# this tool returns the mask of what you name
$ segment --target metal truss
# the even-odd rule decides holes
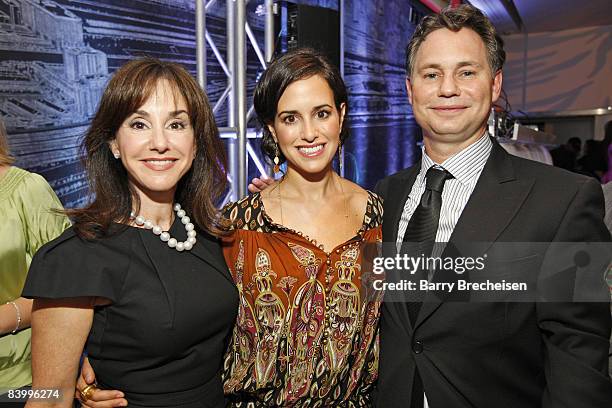
[[[274,55],[274,21],[273,0],[264,0],[265,18],[265,41],[263,54],[246,19],[246,4],[248,0],[227,0],[226,5],[227,33],[226,39],[227,61],[223,58],[211,36],[206,29],[206,12],[215,4],[217,0],[196,0],[196,47],[197,79],[200,86],[205,90],[207,81],[206,70],[206,61],[207,45],[211,49],[227,78],[227,87],[212,107],[215,114],[223,104],[227,102],[228,112],[228,127],[219,128],[221,137],[227,139],[229,163],[228,180],[232,186],[224,201],[236,200],[244,196],[247,192],[248,159],[250,158],[262,175],[270,172],[253,147],[249,139],[258,137],[255,129],[248,129],[247,124],[254,112],[253,105],[246,109],[247,104],[246,71],[247,66],[246,55],[247,38],[260,63],[264,69]]]
[[[247,111],[246,70],[247,66],[246,55],[247,38],[263,69],[273,59],[275,45],[274,18],[277,4],[272,0],[264,0],[263,10],[265,15],[264,38],[264,50],[263,53],[246,19],[246,4],[249,0],[226,0],[226,11],[227,33],[226,39],[227,61],[222,56],[212,38],[206,29],[206,12],[215,4],[217,0],[196,0],[196,47],[197,79],[200,86],[206,90],[206,61],[207,43],[227,77],[227,86],[213,107],[213,114],[226,102],[228,107],[228,127],[219,128],[221,137],[228,140],[228,153],[229,163],[228,180],[231,184],[231,188],[224,201],[236,200],[247,194],[248,159],[250,158],[261,174],[268,174],[270,170],[263,160],[256,152],[249,140],[258,137],[255,129],[247,129],[247,123],[255,112],[252,104]],[[340,20],[340,71],[344,77],[344,0],[339,0]],[[344,166],[340,165],[340,173],[344,177]],[[344,164],[344,154],[342,150],[340,160]]]

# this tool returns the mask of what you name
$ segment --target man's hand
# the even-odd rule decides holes
[[[264,175],[260,178],[254,178],[250,184],[248,186],[248,190],[250,193],[254,193],[261,192],[267,188],[275,182],[275,180],[274,179]]]
[[[75,397],[80,401],[83,407],[90,408],[100,408],[123,407],[128,405],[127,401],[121,391],[113,390],[101,390],[95,387],[95,374],[89,362],[88,358],[85,358],[76,385]],[[84,400],[81,393],[88,385],[94,385],[94,390],[88,398],[87,400]]]

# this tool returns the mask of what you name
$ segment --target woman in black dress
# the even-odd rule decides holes
[[[60,389],[64,398],[28,402],[27,407],[45,406],[68,407],[72,405],[79,360],[84,348],[96,373],[98,388],[121,389],[131,407],[223,407],[224,401],[220,373],[223,355],[238,307],[237,292],[223,259],[217,239],[215,202],[224,190],[226,177],[224,152],[207,98],[190,74],[178,65],[147,58],[129,62],[116,72],[105,91],[84,143],[87,170],[95,197],[87,207],[69,212],[75,224],[61,236],[43,247],[34,257],[23,295],[35,299],[32,320],[33,388],[38,389]],[[85,399],[93,392],[92,388],[83,394]]]

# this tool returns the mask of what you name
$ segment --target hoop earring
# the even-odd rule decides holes
[[[277,173],[280,171],[280,164],[279,151],[278,144],[275,144],[275,156],[273,160],[274,164],[273,172],[276,174]]]

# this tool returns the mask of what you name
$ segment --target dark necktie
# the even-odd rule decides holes
[[[412,244],[408,247],[418,249],[418,253],[408,255],[418,256],[422,253],[426,258],[431,255],[434,244],[439,223],[442,201],[442,192],[446,179],[454,178],[447,170],[430,167],[426,174],[426,187],[421,197],[420,202],[410,220],[403,238],[403,242]],[[422,408],[424,401],[423,396],[424,392],[421,378],[417,368],[416,370],[412,389],[411,408]],[[422,292],[417,290],[419,297],[413,301],[407,302],[408,311],[411,322],[414,328],[422,302]],[[415,273],[415,279],[427,279],[427,271],[420,270]]]
[[[403,238],[403,243],[411,243],[408,247],[412,251],[418,251],[408,255],[415,256],[420,256],[422,253],[425,258],[431,256],[438,228],[442,202],[442,192],[445,182],[453,177],[447,170],[431,167],[426,174],[426,186],[421,198],[420,202],[410,219]],[[414,325],[422,302],[419,300],[412,302],[408,302],[408,310],[411,321]],[[414,274],[423,279],[427,279],[426,271],[421,270]]]

